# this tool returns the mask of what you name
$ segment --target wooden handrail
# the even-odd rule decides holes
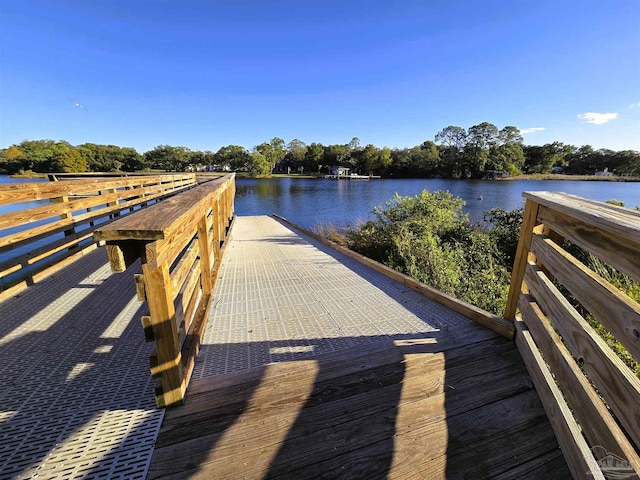
[[[86,179],[40,183],[0,185],[0,206],[7,212],[0,214],[0,254],[3,258],[0,262],[0,301],[15,294],[29,285],[48,275],[96,247],[92,234],[96,226],[125,215],[196,185],[196,176],[191,173],[166,175],[150,175],[122,178],[93,177]]]
[[[224,245],[234,217],[235,173],[214,180],[209,181],[146,209],[113,222],[96,230],[94,236],[96,240],[106,241],[108,254],[113,272],[122,272],[136,260],[141,259],[142,275],[135,275],[138,298],[147,300],[149,315],[141,318],[147,340],[155,342],[156,349],[150,359],[152,375],[158,379],[156,390],[156,403],[161,408],[183,402],[205,326]]]
[[[567,194],[550,192],[525,192],[526,204],[507,305],[504,317],[515,323],[517,344],[528,368],[574,478],[605,478],[611,462],[631,479],[640,473],[640,380],[588,323],[580,311],[586,311],[609,331],[636,360],[640,360],[640,305],[570,253],[576,246],[629,277],[631,281],[640,282],[640,212]]]

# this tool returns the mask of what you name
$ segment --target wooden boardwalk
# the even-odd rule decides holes
[[[269,217],[239,217],[224,258],[205,337],[184,406],[167,409],[149,469],[149,478],[534,478],[570,478],[567,467],[515,344],[347,257],[294,232]]]
[[[638,212],[554,192],[527,192],[523,223],[504,319],[480,310],[340,247],[336,251],[285,226],[287,220],[264,217],[238,217],[230,237],[235,187],[233,174],[196,186],[193,176],[131,179],[8,186],[0,200],[12,209],[2,215],[0,285],[0,479],[285,478],[574,478],[634,477],[640,470],[640,420],[634,407],[640,402],[640,381],[595,331],[588,316],[572,306],[576,300],[638,360],[639,354],[640,305],[609,281],[609,265],[640,283],[640,219]],[[595,256],[584,263],[567,248],[567,240]],[[132,214],[150,201],[171,198]],[[107,249],[96,250],[97,241],[107,241]],[[113,269],[122,275],[108,272],[106,250]],[[165,405],[182,405],[165,412]]]

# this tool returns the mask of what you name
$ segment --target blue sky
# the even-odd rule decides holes
[[[530,1],[280,1],[0,0],[0,148],[28,139],[63,139],[75,144],[87,142],[132,146],[142,152],[160,144],[183,145],[195,150],[216,150],[223,145],[238,144],[250,148],[277,135],[287,142],[295,137],[305,142],[348,143],[354,136],[380,147],[410,147],[432,139],[437,132],[450,124],[466,128],[487,120],[499,128],[512,124],[525,132],[525,144],[542,144],[556,140],[575,145],[589,144],[597,148],[640,150],[640,1],[615,1]]]

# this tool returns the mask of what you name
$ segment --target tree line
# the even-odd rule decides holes
[[[434,139],[410,148],[380,148],[370,144],[362,147],[357,136],[346,144],[325,145],[315,142],[308,145],[296,138],[287,143],[279,136],[255,146],[251,150],[239,145],[226,145],[215,152],[192,150],[183,146],[160,145],[144,153],[137,152],[134,148],[88,143],[76,146],[64,141],[42,140],[27,140],[0,150],[0,172],[10,174],[31,171],[38,173],[55,172],[86,172],[139,171],[147,169],[159,169],[167,171],[181,171],[214,167],[218,170],[244,171],[251,175],[264,176],[279,172],[290,173],[327,174],[335,165],[350,168],[353,173],[381,175],[387,177],[483,178],[489,175],[543,174],[561,171],[570,174],[592,175],[597,171],[607,171],[620,175],[640,176],[640,153],[632,150],[616,151],[605,149],[594,150],[590,145],[576,146],[555,142],[540,146],[524,144],[519,129],[509,125],[501,129],[490,123],[484,122],[465,129],[458,126],[448,126],[436,134]]]

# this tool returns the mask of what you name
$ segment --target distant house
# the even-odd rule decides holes
[[[487,170],[489,171],[485,171],[485,175],[484,178],[487,179],[496,179],[505,178],[509,177],[509,173],[505,171],[501,170]]]
[[[597,171],[595,172],[595,176],[600,177],[609,177],[613,176],[613,173],[608,171],[607,167],[606,169],[605,167],[604,171]]]
[[[562,173],[564,170],[565,169],[561,166],[554,166],[552,169],[552,173],[557,174]]]
[[[331,174],[335,176],[341,177],[342,176],[349,176],[349,173],[350,169],[346,167],[340,166],[333,166],[331,170]]]
[[[210,172],[227,172],[231,171],[231,168],[227,165],[220,165],[214,164],[216,165],[209,165],[207,169]]]

